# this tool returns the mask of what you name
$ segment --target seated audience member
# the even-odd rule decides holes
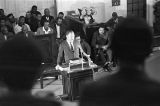
[[[41,27],[41,22],[42,14],[40,13],[38,14],[37,15],[37,20],[38,28]]]
[[[6,42],[4,44],[0,49],[0,76],[1,80],[5,85],[8,89],[8,92],[4,96],[0,98],[0,105],[7,106],[19,106],[23,105],[28,106],[60,106],[62,105],[58,102],[57,101],[39,97],[32,96],[31,91],[32,87],[36,80],[37,76],[39,76],[40,72],[40,68],[43,56],[41,51],[37,45],[38,45],[36,42],[23,36],[18,36],[14,38],[13,39]]]
[[[13,14],[11,13],[7,15],[7,18],[6,25],[10,27],[10,31],[14,33],[14,28],[16,24],[16,20]]]
[[[54,22],[52,26],[56,36],[58,45],[66,38],[65,35],[66,31],[66,27],[63,23],[63,19],[59,17],[58,17],[55,24]]]
[[[50,15],[50,11],[47,7],[44,11],[44,15],[42,17],[41,21],[41,25],[43,25],[46,20],[47,22],[48,20],[49,24],[53,22],[54,22],[54,17]]]
[[[0,18],[5,18],[6,17],[5,14],[4,9],[0,9]]]
[[[18,23],[14,28],[14,30],[15,34],[16,34],[21,31],[22,31],[22,26],[25,25],[26,25],[29,31],[31,31],[31,30],[28,24],[25,23],[25,17],[24,16],[20,16],[18,22]]]
[[[12,39],[14,36],[15,35],[11,32],[9,32],[7,27],[6,26],[2,26],[1,28],[0,37],[0,45],[1,47],[3,43],[8,40]]]
[[[57,18],[62,18],[62,23],[66,25],[67,24],[65,20],[64,13],[63,12],[59,12]]]
[[[82,52],[83,54],[84,55],[88,57],[90,57],[91,53],[91,49],[89,44],[83,39],[80,37],[80,33],[76,33],[75,38],[75,40],[79,43],[80,47],[80,54],[78,55],[81,55]],[[80,56],[80,57],[81,57],[82,56]]]
[[[38,13],[36,17],[34,18],[33,16],[31,19],[31,26],[30,24],[31,29],[33,32],[37,32],[37,29],[41,27],[42,27],[41,24],[41,20],[42,16],[41,13]]]
[[[39,14],[41,12],[37,11],[37,6],[35,5],[33,5],[30,12],[31,14],[31,16],[36,17],[38,13]]]
[[[94,32],[91,43],[91,45],[93,48],[95,63],[99,64],[100,65],[104,65],[107,61],[107,57],[108,59],[108,61],[110,61],[109,57],[107,53],[107,51],[109,44],[108,46],[109,42],[108,38],[109,36],[108,30],[107,28],[106,30],[104,25],[100,25],[98,31]]]
[[[159,99],[160,97],[160,85],[159,83],[154,81],[147,76],[145,69],[145,60],[150,54],[152,50],[152,33],[149,26],[147,24],[144,20],[137,17],[128,17],[119,25],[118,25],[113,34],[113,37],[111,43],[111,48],[117,59],[119,68],[117,72],[109,76],[106,76],[103,78],[87,85],[86,86],[83,91],[81,95],[80,104],[80,106],[108,106],[106,105],[113,106],[133,106],[131,105],[138,106],[156,106],[160,105]]]
[[[35,16],[37,17],[33,17],[32,15],[31,20],[31,22],[30,27],[33,32],[36,32],[39,27],[43,27],[41,25],[41,17],[42,17],[41,13],[39,13]]]
[[[13,32],[14,33],[13,27],[8,25],[8,23],[7,25],[8,19],[5,17],[6,18],[2,17],[4,18],[0,18],[0,27],[6,26],[7,27],[9,32]]]
[[[28,27],[25,25],[22,26],[22,31],[16,34],[17,37],[17,35],[20,36],[24,36],[28,38],[33,38],[34,34],[32,31],[28,31]]]
[[[49,26],[49,21],[45,20],[47,21],[44,21],[44,26],[37,29],[37,31],[36,35],[40,35],[49,34],[53,33],[53,29],[50,27]]]
[[[64,13],[63,12],[59,12],[57,17],[64,19]]]
[[[29,25],[30,27],[31,21],[31,14],[28,10],[28,12],[26,12],[25,21],[25,23]]]

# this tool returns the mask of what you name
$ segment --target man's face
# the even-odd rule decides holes
[[[0,9],[0,15],[4,15],[4,10],[2,9]]]
[[[104,34],[104,28],[101,28],[100,26],[99,30],[99,34],[102,34],[100,35]]]
[[[47,17],[48,15],[49,17],[50,13],[49,9],[45,9],[44,13]]]
[[[11,23],[13,23],[15,22],[15,20],[14,16],[11,16],[9,17],[8,18]]]
[[[1,20],[0,22],[0,26],[5,26],[6,25],[5,20]]]
[[[42,17],[42,15],[40,14],[38,14],[37,17],[38,20],[40,21]]]
[[[19,21],[20,25],[23,25],[25,22],[25,18],[20,18]]]
[[[77,41],[80,43],[81,39],[80,36],[78,36],[75,38],[76,40]]]
[[[63,19],[64,15],[62,14],[60,14],[57,16]]]
[[[22,26],[22,30],[24,33],[28,32],[28,29],[26,25],[24,25]]]
[[[71,32],[67,34],[66,37],[69,42],[73,42],[75,37],[74,32]]]
[[[31,13],[27,12],[26,14],[26,18],[30,18],[31,17]]]
[[[33,8],[32,9],[33,12],[37,11],[37,8],[35,7]]]
[[[44,22],[44,27],[47,31],[49,27],[49,22]]]
[[[8,32],[8,31],[7,27],[2,27],[1,31],[2,31],[3,34],[7,34]]]
[[[58,19],[57,21],[57,25],[61,25],[62,23],[62,19]]]

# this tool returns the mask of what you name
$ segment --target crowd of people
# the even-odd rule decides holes
[[[117,72],[113,74],[92,82],[85,85],[80,93],[79,105],[82,106],[144,106],[156,106],[160,105],[159,99],[160,97],[160,84],[148,77],[145,71],[145,59],[149,56],[152,51],[152,40],[153,36],[152,32],[150,28],[145,20],[137,17],[127,17],[122,20],[115,12],[111,15],[113,16],[108,22],[103,25],[100,25],[98,30],[93,35],[91,45],[95,54],[99,54],[101,58],[101,62],[106,63],[107,56],[110,61],[116,61],[117,67]],[[19,105],[32,106],[44,105],[49,106],[59,106],[64,105],[63,101],[60,102],[55,99],[50,99],[43,97],[36,97],[31,94],[31,90],[37,78],[40,74],[40,68],[42,63],[43,57],[43,52],[39,44],[36,40],[32,39],[32,36],[41,35],[47,34],[55,32],[56,37],[58,41],[59,49],[57,60],[57,69],[63,62],[67,62],[71,59],[78,58],[83,55],[89,59],[91,54],[91,49],[87,42],[80,37],[80,33],[76,33],[72,30],[66,30],[62,24],[63,22],[65,23],[63,18],[64,14],[60,11],[58,18],[54,19],[54,17],[50,15],[49,9],[44,9],[44,16],[41,17],[41,13],[37,10],[37,6],[33,6],[31,10],[26,13],[26,17],[20,16],[18,21],[16,21],[12,13],[6,16],[5,17],[3,9],[0,9],[0,19],[1,33],[0,37],[2,41],[0,47],[0,83],[8,90],[0,98],[0,105],[15,106]],[[72,106],[72,103],[65,106]]]
[[[5,13],[3,9],[0,9],[0,34],[1,36],[5,36],[4,39],[5,40],[9,39],[13,37],[22,31],[23,33],[22,27],[25,26],[27,26],[24,28],[26,28],[24,32],[26,33],[26,37],[28,33],[32,32],[32,36],[36,35],[40,35],[52,33],[57,33],[57,38],[62,38],[63,35],[64,37],[65,32],[63,30],[65,29],[60,27],[64,27],[64,23],[63,25],[61,24],[65,22],[63,21],[64,17],[64,13],[60,11],[57,17],[58,18],[54,18],[54,17],[50,15],[50,11],[47,7],[44,11],[44,15],[42,17],[42,14],[37,10],[37,6],[35,5],[33,5],[30,11],[26,12],[26,14],[25,16],[21,16],[17,18],[16,19],[12,13],[5,15]],[[63,31],[60,31],[61,30]]]
[[[20,16],[19,18],[15,18],[13,14],[11,13],[7,15],[5,15],[4,9],[0,9],[0,44],[2,44],[7,40],[11,39],[17,35],[22,35],[31,38],[38,35],[53,34],[53,36],[55,36],[58,47],[59,49],[60,44],[66,39],[66,35],[69,30],[73,31],[71,27],[70,29],[69,26],[64,17],[64,13],[63,12],[59,12],[57,17],[56,18],[50,15],[50,11],[48,8],[44,9],[44,13],[43,17],[42,14],[37,10],[37,6],[33,5],[30,11],[27,11],[25,16]],[[111,19],[105,24],[100,24],[98,30],[93,34],[92,41],[90,42],[86,42],[86,40],[82,38],[80,38],[80,42],[82,43],[83,41],[82,47],[86,54],[97,58],[92,58],[92,59],[95,63],[99,65],[103,65],[112,61],[112,54],[108,48],[109,48],[110,34],[111,36],[112,31],[116,25],[119,21],[120,18],[118,16],[116,12],[114,12]],[[76,32],[74,31],[75,36],[79,35],[81,37],[83,32]],[[57,51],[59,50],[56,47]],[[56,58],[59,55],[57,54]],[[98,62],[101,61],[100,63]]]

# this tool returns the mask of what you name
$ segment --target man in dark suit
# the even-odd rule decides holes
[[[82,52],[83,54],[83,55],[89,58],[91,54],[91,48],[89,44],[83,39],[80,37],[80,33],[76,33],[75,38],[75,40],[79,43],[80,47],[80,56]]]
[[[56,36],[58,45],[64,40],[65,40],[66,36],[65,35],[66,31],[66,27],[64,23],[63,24],[63,19],[59,17],[56,19],[56,23],[52,23],[54,24],[50,26],[52,27],[54,32]]]
[[[44,14],[41,19],[41,25],[43,26],[45,21],[49,21],[50,24],[53,20],[54,22],[54,17],[50,15],[50,11],[47,7],[44,11]]]
[[[27,39],[26,37],[22,36],[18,36],[10,40],[9,40],[6,42],[4,44],[0,49],[0,79],[3,84],[4,82],[4,84],[8,90],[8,92],[2,97],[0,97],[0,105],[3,106],[23,106],[21,105],[30,106],[60,106],[60,103],[54,100],[48,100],[44,98],[40,98],[32,96],[31,91],[32,87],[35,82],[36,78],[39,76],[40,72],[40,68],[42,60],[42,53],[38,46],[38,44],[36,44],[36,41],[32,41],[31,39]]]
[[[57,65],[61,65],[63,61],[63,59],[65,63],[69,63],[69,61],[70,59],[79,58],[79,56],[77,52],[80,52],[78,51],[77,50],[77,45],[75,41],[74,43],[75,39],[74,41],[75,37],[75,35],[73,31],[70,30],[66,32],[66,40],[65,40],[61,43],[59,47],[59,51],[57,61]]]
[[[8,27],[7,26],[3,26],[1,27],[0,38],[0,46],[6,41],[11,39],[15,36],[14,35],[13,33],[8,31]]]
[[[111,43],[111,49],[115,55],[117,59],[118,63],[118,67],[119,67],[117,72],[109,76],[105,76],[105,77],[90,84],[86,85],[83,90],[81,96],[80,102],[80,106],[108,106],[106,105],[113,106],[152,106],[156,106],[160,105],[160,100],[159,102],[160,94],[160,84],[156,82],[149,78],[145,71],[145,67],[144,69],[145,64],[145,60],[149,55],[152,50],[152,34],[150,29],[146,22],[142,19],[140,19],[136,17],[129,17],[126,19],[115,29]]]

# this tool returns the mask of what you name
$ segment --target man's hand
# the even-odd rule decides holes
[[[58,70],[59,70],[60,66],[58,65],[56,65],[55,69]]]
[[[102,46],[102,48],[103,50],[107,50],[108,46],[109,45],[104,45],[106,46]]]
[[[99,48],[99,45],[96,45],[96,48]]]

